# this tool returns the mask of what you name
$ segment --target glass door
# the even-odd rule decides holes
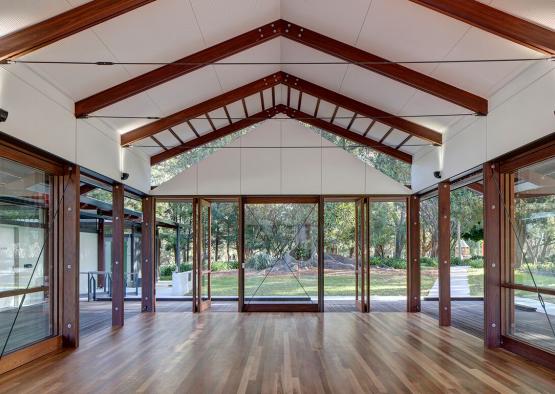
[[[319,311],[319,289],[319,221],[318,217],[319,197],[287,198],[246,197],[243,201],[244,222],[242,227],[243,257],[241,275],[243,311]]]
[[[368,259],[369,232],[368,227],[369,219],[368,202],[368,198],[362,198],[356,201],[355,212],[355,257],[356,301],[355,301],[357,309],[361,312],[369,312],[369,297],[370,283]]]
[[[201,312],[211,307],[211,207],[210,202],[202,199],[195,200],[195,211],[196,217],[195,224],[197,243],[198,247],[196,248],[197,252],[194,276],[195,276],[195,294],[193,298],[195,312]]]

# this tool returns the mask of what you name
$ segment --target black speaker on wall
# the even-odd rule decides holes
[[[7,120],[8,116],[8,111],[5,110],[0,108],[0,122],[5,122]]]

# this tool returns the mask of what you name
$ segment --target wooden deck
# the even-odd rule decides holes
[[[338,393],[361,392],[484,392],[551,393],[555,391],[555,373],[502,350],[484,350],[482,341],[455,328],[439,328],[435,320],[423,314],[391,313],[297,313],[214,313],[167,312],[138,314],[128,319],[121,329],[103,328],[82,339],[80,349],[45,357],[0,377],[0,393],[89,393],[108,392],[127,393],[144,392],[222,393],[269,392]]]

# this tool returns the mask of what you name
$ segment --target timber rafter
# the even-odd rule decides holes
[[[424,74],[395,63],[384,64],[388,60],[316,32],[280,19],[190,55],[184,57],[171,64],[165,65],[76,102],[75,107],[75,117],[83,117],[117,102],[196,70],[208,64],[216,62],[262,43],[281,36],[321,51],[348,62],[354,63],[363,68],[380,74],[468,109],[481,115],[487,114],[488,108],[487,100],[478,96]]]
[[[280,113],[287,115],[291,119],[300,119],[301,121],[339,136],[359,144],[364,145],[408,163],[412,163],[412,156],[395,148],[365,137],[355,132],[346,129],[339,125],[322,120],[300,111],[282,104],[278,104],[265,110],[206,134],[182,144],[161,152],[151,157],[151,165],[154,165],[218,139],[226,136],[245,128],[256,124],[273,117]]]
[[[410,0],[413,2],[431,9],[506,39],[540,52],[553,55],[555,54],[555,31],[549,29],[510,14],[478,1],[458,0]]]

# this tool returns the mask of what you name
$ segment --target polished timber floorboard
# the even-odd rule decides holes
[[[345,313],[253,313],[247,314],[210,312],[194,315],[188,312],[140,313],[129,318],[122,329],[103,328],[83,338],[79,349],[45,357],[0,377],[0,393],[128,393],[236,393],[269,393],[294,392],[313,393],[420,392],[424,393],[447,392],[491,392],[512,393],[555,392],[555,373],[502,350],[484,350],[480,339],[453,328],[439,328],[435,320],[421,313],[409,314],[401,312]]]

